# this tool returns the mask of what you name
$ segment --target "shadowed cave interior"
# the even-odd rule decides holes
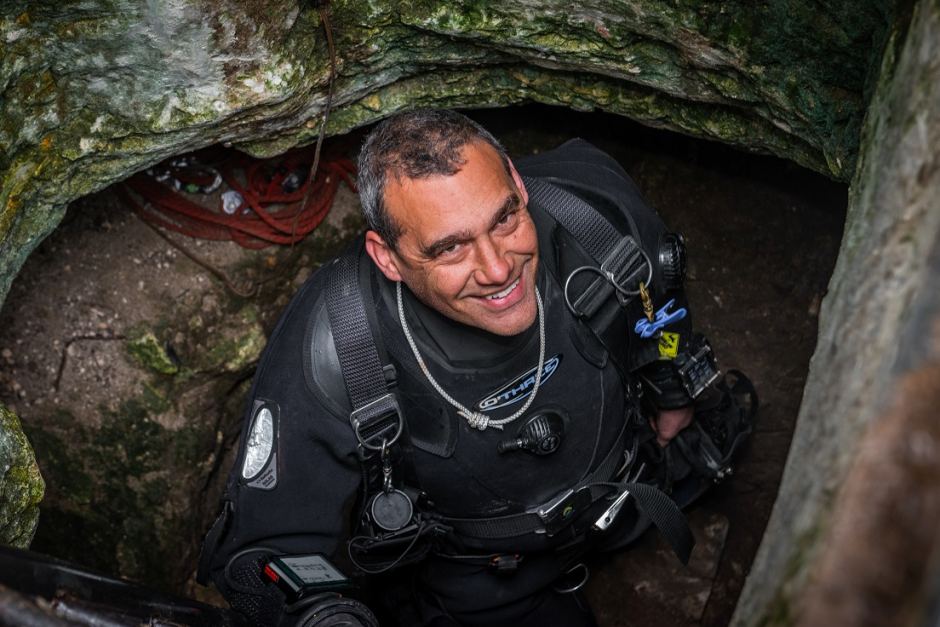
[[[230,243],[200,242],[174,236],[230,276],[259,285],[259,293],[249,299],[236,296],[137,219],[111,188],[74,202],[61,226],[39,246],[18,276],[0,315],[0,400],[20,415],[48,485],[33,549],[111,574],[129,577],[155,587],[221,603],[220,599],[192,582],[199,542],[214,515],[241,421],[241,408],[257,355],[284,305],[314,266],[336,252],[361,226],[355,194],[342,187],[328,221],[298,246],[249,251]],[[837,256],[845,214],[847,187],[781,159],[738,152],[728,147],[638,125],[616,116],[533,105],[471,112],[517,156],[549,148],[580,135],[616,157],[672,230],[684,234],[690,255],[687,287],[696,327],[710,338],[723,369],[739,368],[752,377],[762,401],[755,432],[730,477],[688,511],[699,544],[685,569],[655,533],[647,533],[633,550],[593,561],[588,591],[601,625],[727,625],[774,503],[816,338],[817,316]],[[179,366],[175,372],[158,372],[130,346],[148,332]],[[324,154],[356,155],[363,131],[327,140]]]

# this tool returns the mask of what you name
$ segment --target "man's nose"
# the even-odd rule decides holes
[[[477,282],[486,285],[499,285],[505,283],[511,274],[511,265],[503,251],[491,238],[483,238],[483,241],[479,242],[477,249]]]

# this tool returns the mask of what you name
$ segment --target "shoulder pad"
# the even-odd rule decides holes
[[[564,176],[571,173],[567,170],[571,163],[582,164],[587,167],[606,167],[625,177],[626,173],[615,159],[592,144],[581,138],[574,138],[551,150],[522,158],[515,162],[520,173],[532,176]]]
[[[304,377],[309,390],[334,413],[340,416],[348,416],[352,409],[345,386],[343,375],[333,337],[328,314],[325,295],[320,295],[308,319],[304,339]]]

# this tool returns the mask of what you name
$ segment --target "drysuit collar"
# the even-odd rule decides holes
[[[461,368],[487,368],[510,360],[531,347],[538,347],[538,326],[535,322],[526,330],[514,336],[502,336],[452,320],[420,302],[404,284],[402,291],[406,318],[415,340],[424,356],[444,365]],[[374,275],[378,281],[382,304],[397,320],[397,310],[394,283],[385,278],[380,272],[374,271]],[[545,274],[541,265],[537,271],[537,281],[540,289],[544,294],[548,288]]]

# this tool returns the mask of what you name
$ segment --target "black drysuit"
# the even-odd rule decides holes
[[[531,201],[529,207],[537,228],[541,260],[536,280],[543,298],[547,339],[541,387],[527,415],[548,411],[563,417],[565,432],[558,451],[542,457],[526,452],[497,453],[497,443],[512,437],[525,416],[501,430],[473,430],[431,386],[417,366],[399,325],[394,289],[358,247],[368,268],[359,283],[374,303],[373,333],[397,373],[397,393],[406,423],[397,478],[426,494],[425,505],[441,515],[459,518],[499,517],[525,511],[547,502],[591,475],[610,456],[621,457],[646,429],[636,410],[639,387],[634,373],[661,357],[657,339],[642,340],[632,328],[643,315],[639,297],[622,307],[611,299],[603,334],[574,318],[564,301],[564,284],[572,269],[593,264],[576,241]],[[349,419],[350,407],[324,307],[329,262],[309,279],[289,305],[267,345],[251,389],[245,430],[223,502],[224,510],[205,543],[202,568],[237,609],[259,623],[277,621],[282,599],[260,576],[260,563],[270,554],[324,554],[350,576],[357,574],[345,551],[362,507],[363,468]],[[585,531],[610,502],[602,499],[576,515],[574,523],[553,535],[532,533],[512,538],[476,538],[454,532],[441,540],[414,572],[417,619],[426,624],[529,624],[552,616],[556,624],[590,624],[589,614],[552,590],[551,584],[590,547],[623,545],[645,526],[644,517],[627,505],[611,529],[600,535]],[[435,379],[466,406],[496,405],[488,413],[497,420],[520,408],[539,357],[538,325],[512,338],[499,337],[449,320],[421,304],[405,289],[405,309],[409,327]],[[557,149],[516,163],[523,177],[541,177],[575,193],[602,213],[621,232],[633,235],[653,261],[652,297],[657,308],[674,297],[677,309],[686,305],[680,288],[666,289],[655,261],[666,229],[617,163],[588,143],[575,139]],[[274,450],[264,473],[247,481],[241,476],[251,416],[263,405],[274,416]],[[488,556],[522,554],[523,558],[513,573],[496,572]],[[679,335],[680,348],[688,342],[692,322],[688,316],[664,329]]]

